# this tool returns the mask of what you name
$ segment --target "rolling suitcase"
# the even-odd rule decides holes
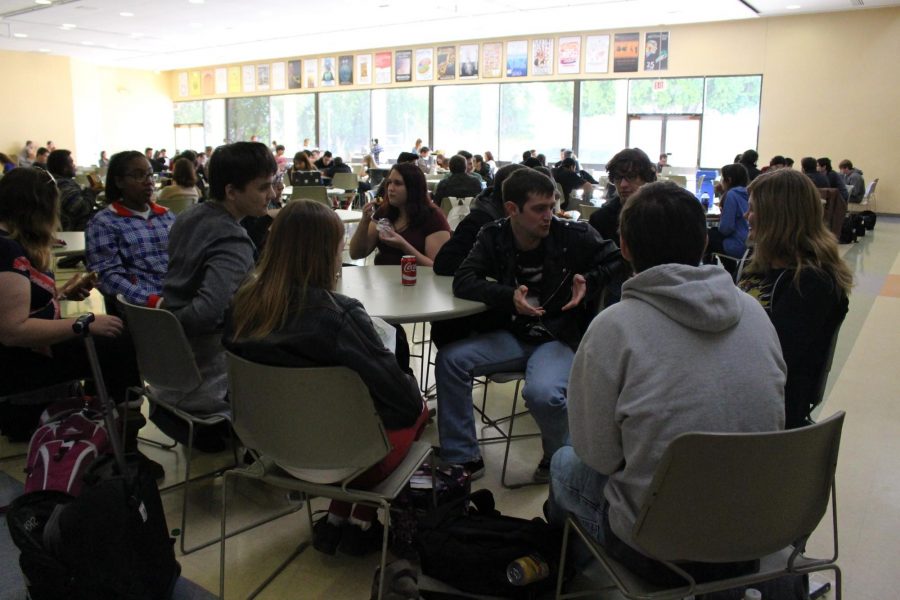
[[[171,597],[181,570],[174,553],[174,539],[170,538],[157,485],[139,457],[124,455],[119,435],[109,435],[112,454],[103,455],[93,462],[84,475],[80,494],[76,497],[56,491],[41,491],[25,494],[11,503],[8,518],[11,536],[21,551],[20,563],[32,600],[68,598],[78,600],[161,600]],[[108,398],[89,327],[95,316],[89,314],[77,319],[76,328],[84,339],[108,431],[115,432],[115,408]]]

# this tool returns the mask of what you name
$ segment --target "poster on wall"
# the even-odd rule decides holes
[[[668,69],[668,58],[669,32],[647,32],[645,39],[644,71],[663,71]]]
[[[339,57],[338,62],[338,73],[339,85],[353,85],[353,55],[344,55]]]
[[[380,52],[375,54],[375,84],[387,84],[391,83],[392,75],[392,53],[388,51],[386,52]]]
[[[316,88],[318,80],[318,63],[316,59],[305,60],[304,66],[305,82],[305,88]]]
[[[361,85],[370,85],[372,82],[372,57],[371,53],[366,55],[361,55],[356,58],[357,66],[357,83]]]
[[[437,71],[439,80],[451,80],[456,78],[456,50],[455,46],[443,46],[437,48]]]
[[[190,94],[192,96],[197,96],[201,95],[202,90],[201,77],[201,73],[198,71],[191,71],[190,74],[190,82],[189,80]]]
[[[559,39],[558,52],[558,60],[557,73],[562,74],[576,74],[580,72],[581,37],[562,37]]]
[[[479,74],[478,51],[478,44],[469,44],[467,45],[461,45],[459,49],[459,77],[462,79],[472,79],[477,78]]]
[[[586,38],[585,59],[585,73],[604,73],[608,72],[609,54],[609,35],[601,35],[597,36],[589,36]]]
[[[426,48],[424,49],[417,49],[415,53],[416,75],[416,81],[429,81],[433,79],[434,75],[434,50],[431,48]]]
[[[266,91],[270,89],[270,84],[271,70],[269,64],[259,64],[256,69],[257,75],[257,91]]]
[[[396,51],[395,68],[395,78],[396,82],[407,82],[411,81],[412,65],[412,50]]]
[[[212,69],[208,69],[201,72],[201,86],[203,95],[213,95],[215,92],[215,79],[214,72]]]
[[[486,43],[482,45],[483,57],[483,68],[481,74],[482,78],[498,78],[502,76],[502,43]]]
[[[613,58],[614,72],[634,72],[638,71],[639,56],[640,34],[638,31],[633,33],[617,33],[614,37],[614,49]]]
[[[286,86],[286,62],[277,62],[271,64],[271,89],[276,90],[284,90]]]
[[[321,65],[321,69],[320,82],[323,87],[328,87],[336,85],[336,80],[337,78],[335,73],[336,65],[336,59],[332,57],[328,57],[320,59]]]
[[[228,90],[228,84],[227,69],[223,67],[215,69],[215,84],[214,88],[216,94],[226,94]]]
[[[287,66],[287,79],[288,89],[300,89],[302,86],[303,73],[302,75],[302,64],[301,60],[294,60],[292,61],[288,61]]]
[[[189,96],[189,78],[187,72],[183,72],[178,74],[178,93],[179,97],[185,97]]]
[[[241,68],[238,66],[228,67],[228,93],[239,93],[241,90]]]
[[[254,65],[244,65],[242,68],[242,92],[251,92],[255,91],[256,75]]]
[[[526,39],[519,41],[511,41],[507,42],[506,53],[506,73],[507,77],[525,77],[528,73],[528,43]]]
[[[532,71],[532,75],[552,75],[554,58],[553,55],[553,41],[550,37],[532,40],[532,52],[531,57]]]

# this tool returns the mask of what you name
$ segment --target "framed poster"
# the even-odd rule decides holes
[[[511,41],[507,42],[506,51],[506,77],[525,77],[528,73],[528,44],[527,40],[521,40],[517,41]]]
[[[553,38],[540,38],[532,41],[532,51],[531,55],[532,75],[552,75],[554,59],[553,54]]]
[[[380,52],[375,54],[375,84],[387,84],[391,83],[392,77],[392,53],[388,51],[386,52]]]
[[[415,54],[416,64],[416,81],[429,81],[433,79],[434,75],[434,50],[431,48],[425,48],[423,49],[417,49]]]
[[[213,95],[215,92],[215,83],[214,72],[212,69],[208,69],[201,72],[201,87],[203,95]]]
[[[559,38],[558,47],[558,53],[557,74],[576,74],[580,72],[581,44],[581,36],[574,37],[565,37]]]
[[[644,71],[663,71],[668,69],[668,56],[669,32],[648,32],[645,37],[644,66]]]
[[[485,43],[482,47],[483,59],[481,78],[498,78],[502,76],[502,43]]]
[[[257,77],[256,86],[258,91],[266,91],[270,89],[270,64],[259,64],[256,68]]]
[[[187,72],[183,72],[178,74],[178,93],[179,97],[187,97],[189,94],[189,77]]]
[[[357,70],[357,83],[363,85],[370,85],[372,82],[372,56],[371,54],[356,56]]]
[[[609,62],[609,35],[599,35],[597,36],[587,36],[586,40],[585,57],[585,73],[607,73]]]
[[[320,83],[324,87],[328,87],[336,85],[336,76],[335,72],[336,66],[336,59],[332,57],[328,57],[320,59],[321,67]]]
[[[304,66],[305,88],[316,88],[318,80],[318,61],[315,59],[310,59],[304,61]]]
[[[241,90],[241,67],[237,66],[228,67],[228,93],[239,93]]]
[[[451,80],[456,78],[456,50],[455,46],[443,46],[437,48],[437,71],[439,80]]]
[[[286,87],[286,62],[277,62],[271,64],[271,77],[270,81],[272,90],[284,90]]]
[[[227,69],[223,67],[215,69],[215,83],[214,88],[216,94],[226,94],[228,91],[228,84]]]
[[[189,87],[190,95],[193,96],[197,96],[201,95],[202,90],[201,79],[201,73],[198,71],[190,71]]]
[[[353,55],[344,55],[339,57],[338,62],[338,73],[339,85],[353,85]]]
[[[242,68],[242,92],[251,92],[255,91],[256,75],[254,65],[244,65]]]
[[[616,33],[614,37],[614,49],[613,58],[614,72],[637,72],[639,60],[640,32],[632,33]]]
[[[459,69],[459,75],[460,79],[474,79],[478,77],[479,73],[478,51],[480,47],[476,44],[460,45],[458,59]]]
[[[395,52],[395,82],[407,82],[411,81],[412,65],[412,50],[404,50]]]
[[[303,75],[302,70],[302,64],[301,60],[293,60],[287,62],[287,79],[288,89],[300,89],[302,86]]]

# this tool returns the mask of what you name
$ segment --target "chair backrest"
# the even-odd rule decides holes
[[[368,172],[369,174],[369,183],[375,188],[380,185],[382,181],[389,173],[389,169],[382,168],[378,168],[374,169],[370,168]]]
[[[598,209],[599,207],[592,204],[585,204],[583,203],[578,205],[578,209],[581,214],[580,219],[585,221],[589,220],[590,215]]]
[[[866,202],[873,196],[879,179],[875,178],[870,182],[867,190],[864,197],[863,201]]]
[[[180,323],[174,315],[166,310],[143,307],[130,303],[124,299],[122,295],[118,295],[117,300],[122,311],[135,347],[138,366],[142,379],[154,387],[166,390],[187,392],[196,388],[202,381],[193,353]]]
[[[822,401],[824,397],[829,374],[832,367],[836,346],[843,321],[843,319],[837,325],[830,341],[829,345],[823,366],[819,376],[819,380],[816,395],[812,400],[811,409],[819,405]]]
[[[304,199],[308,199],[325,204],[330,207],[332,206],[327,194],[327,188],[323,186],[296,186],[292,188],[291,200]]]
[[[821,423],[786,431],[754,433],[686,433],[673,440],[664,453],[650,486],[633,531],[634,541],[646,554],[658,559],[721,562],[752,560],[780,550],[812,533],[825,513],[833,484],[844,414],[839,412]]]
[[[283,465],[301,469],[365,468],[377,463],[390,452],[391,447],[368,390],[356,372],[346,367],[280,367],[251,362],[228,352],[226,356],[233,426],[242,443]]]
[[[189,195],[176,194],[163,199],[158,199],[157,203],[162,206],[172,211],[176,216],[197,202],[197,196]]]
[[[706,179],[706,174],[701,174],[697,179],[696,184],[696,188],[695,195],[699,197],[702,192],[703,184]]]
[[[322,185],[322,174],[318,171],[293,171],[291,174],[291,186],[318,186]]]
[[[343,189],[349,192],[356,191],[358,187],[358,176],[352,173],[336,173],[332,179],[332,184],[334,187]]]

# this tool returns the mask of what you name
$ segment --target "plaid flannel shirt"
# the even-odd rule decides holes
[[[158,304],[168,266],[168,243],[169,231],[176,217],[167,209],[151,202],[149,215],[146,219],[134,214],[117,201],[107,208],[97,213],[89,222],[86,232],[86,251],[88,269],[99,273],[99,288],[106,295],[122,294],[125,299],[135,304],[154,306]]]

